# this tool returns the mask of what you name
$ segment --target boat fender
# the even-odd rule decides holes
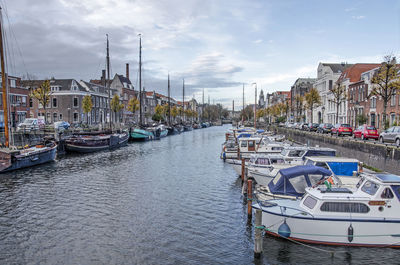
[[[223,162],[226,162],[226,153],[224,151],[222,157],[223,155]]]
[[[278,233],[280,236],[288,238],[291,234],[291,230],[289,226],[287,224],[285,219],[284,223],[283,223],[279,226]]]
[[[353,241],[354,234],[354,230],[352,226],[352,224],[350,224],[350,226],[348,228],[348,241],[351,242]]]

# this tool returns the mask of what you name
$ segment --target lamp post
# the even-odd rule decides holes
[[[325,106],[322,106],[322,114],[321,123],[324,123],[324,118]]]
[[[254,127],[256,130],[256,119],[257,103],[257,83],[252,83],[252,85],[255,85],[255,97],[254,112]]]

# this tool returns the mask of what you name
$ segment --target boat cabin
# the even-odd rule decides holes
[[[306,193],[301,201],[300,206],[306,211],[313,215],[341,215],[348,214],[352,217],[364,217],[387,220],[390,218],[395,218],[399,221],[400,201],[400,176],[388,174],[379,174],[375,175],[362,173],[359,181],[355,188],[334,188],[328,189],[324,187],[312,188],[307,188]]]
[[[336,150],[329,148],[316,147],[300,146],[292,146],[286,148],[282,151],[282,155],[284,156],[286,161],[305,161],[306,156],[307,157],[318,156],[336,156]]]

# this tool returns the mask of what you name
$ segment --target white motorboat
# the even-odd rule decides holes
[[[303,242],[332,245],[383,247],[400,247],[400,176],[385,174],[370,175],[364,173],[355,188],[332,188],[318,187],[305,189],[306,193],[301,200],[282,199],[259,202],[253,204],[253,209],[262,209],[262,222],[268,234]]]

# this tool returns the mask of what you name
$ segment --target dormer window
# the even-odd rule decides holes
[[[128,84],[125,82],[123,82],[123,86],[124,88],[128,88]]]

